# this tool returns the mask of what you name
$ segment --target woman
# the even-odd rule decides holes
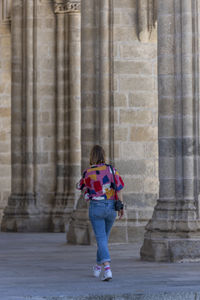
[[[108,247],[108,240],[111,229],[116,217],[115,204],[116,194],[123,203],[121,188],[125,187],[123,181],[118,172],[112,167],[105,163],[105,153],[103,148],[96,144],[92,149],[90,155],[90,167],[85,170],[81,179],[77,185],[77,188],[84,191],[86,201],[90,201],[89,210],[89,218],[94,231],[97,243],[97,264],[93,268],[93,273],[95,277],[99,277],[101,272],[101,266],[103,263],[104,269],[104,275],[102,280],[107,281],[113,278],[110,266],[110,257]],[[120,219],[123,215],[123,208],[117,213]]]

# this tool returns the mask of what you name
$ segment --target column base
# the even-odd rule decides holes
[[[157,204],[154,209],[154,212],[152,218],[146,226],[146,232],[145,232],[143,245],[140,251],[141,259],[146,261],[169,262],[177,262],[200,261],[200,224],[196,214],[196,209],[194,200],[186,199],[177,201],[179,202],[162,200],[158,199]]]
[[[46,217],[41,215],[41,214],[37,207],[36,203],[37,198],[35,194],[28,193],[26,194],[12,194],[8,201],[8,206],[5,208],[2,220],[1,227],[1,231],[12,232],[38,232],[49,231],[49,216]]]
[[[95,243],[95,239],[91,224],[90,223],[88,216],[88,206],[85,200],[81,196],[77,204],[76,210],[72,213],[70,222],[66,237],[68,243],[72,244],[83,245],[90,245]]]
[[[55,202],[56,204],[53,210],[52,214],[51,227],[51,231],[56,232],[66,232],[68,229],[70,218],[71,215],[73,211],[73,205],[69,205],[68,197],[66,194],[62,193],[57,193],[55,198]]]
[[[189,262],[200,261],[200,234],[199,237],[187,238],[149,238],[145,237],[143,245],[140,251],[141,259],[145,261],[168,262]]]

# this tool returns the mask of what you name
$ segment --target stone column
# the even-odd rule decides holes
[[[80,194],[75,188],[76,184],[80,178],[81,168],[81,23],[80,7],[74,10],[72,5],[68,13],[69,19],[69,49],[68,47],[69,54],[69,107],[68,111],[69,125],[69,163],[68,182],[69,186],[68,195],[68,207],[70,210],[76,207],[77,202],[79,198]]]
[[[199,192],[199,30],[198,25],[199,1],[195,0],[189,1],[185,0],[167,1],[158,0],[158,67],[159,77],[158,81],[159,89],[159,174],[160,184],[159,199],[154,210],[153,216],[147,226],[143,245],[141,249],[141,258],[144,260],[163,261],[192,261],[200,259],[200,231],[198,202]]]
[[[143,42],[148,42],[152,37],[152,33],[154,32],[156,28],[157,14],[157,1],[159,0],[137,0],[138,20],[138,36],[140,41]]]
[[[54,231],[65,231],[69,217],[78,198],[77,192],[75,190],[75,183],[77,182],[80,175],[80,132],[81,128],[80,119],[80,1],[67,1],[55,0],[55,10],[57,22],[57,48],[56,52],[57,60],[56,70],[57,74],[56,111],[56,120],[57,118],[56,132],[57,178],[55,202],[52,219]]]
[[[12,122],[11,126],[12,146],[12,193],[9,199],[7,208],[5,210],[2,225],[2,230],[23,231],[36,231],[41,230],[43,225],[40,222],[39,212],[37,206],[37,178],[36,174],[37,162],[39,159],[37,151],[37,129],[36,125],[37,119],[36,113],[37,97],[37,58],[35,49],[37,42],[36,38],[37,34],[37,0],[32,0],[28,1],[24,0],[13,1],[12,22],[12,100],[11,104],[12,110]]]
[[[101,144],[105,149],[108,162],[113,159],[113,107],[113,39],[113,0],[94,1],[88,0],[82,4],[82,24],[81,28],[82,32],[81,44],[82,62],[82,88],[81,92],[82,120],[81,130],[82,142],[82,169],[88,166],[89,158],[88,147],[90,148],[96,143]]]
[[[87,0],[82,3],[81,12],[82,10],[81,27],[81,167],[82,171],[89,165],[89,155],[91,147],[95,144],[101,144],[105,149],[108,162],[113,160],[114,155],[113,146],[113,97],[112,99],[113,85],[112,56],[112,49],[113,41],[112,37],[113,13],[113,0],[102,0]],[[94,238],[88,218],[88,211],[87,206],[83,198],[81,197],[73,214],[67,237],[68,242],[78,244],[89,244],[93,242]]]

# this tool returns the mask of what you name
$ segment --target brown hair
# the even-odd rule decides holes
[[[100,146],[99,145],[95,145],[91,150],[90,155],[90,165],[105,163],[105,153],[104,149]]]

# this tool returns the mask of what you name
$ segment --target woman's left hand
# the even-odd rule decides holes
[[[122,218],[124,214],[124,210],[122,210],[118,211],[119,220],[120,219]]]

